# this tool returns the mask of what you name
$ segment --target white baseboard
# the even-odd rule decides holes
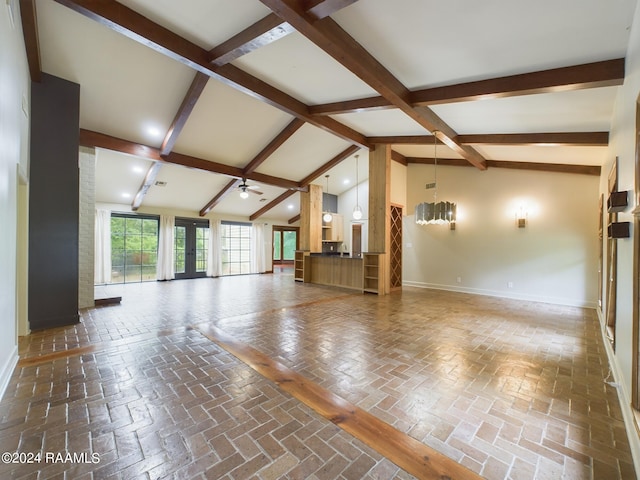
[[[17,346],[14,346],[8,357],[2,366],[0,370],[0,399],[2,399],[6,390],[19,358]]]
[[[546,303],[558,305],[587,308],[596,308],[596,302],[579,301],[560,297],[551,297],[535,295],[531,295],[520,292],[516,292],[496,291],[458,286],[434,284],[410,281],[403,281],[403,286],[408,286],[420,288],[441,290],[487,296],[518,300]]]
[[[636,472],[640,472],[640,436],[637,429],[635,417],[631,403],[631,398],[624,382],[620,367],[612,347],[611,342],[607,336],[606,325],[601,308],[596,309],[600,323],[600,330],[614,380],[617,387],[619,400],[626,431],[629,442],[634,465]]]

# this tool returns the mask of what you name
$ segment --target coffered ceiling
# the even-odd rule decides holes
[[[391,142],[395,161],[423,163],[433,159],[433,131],[437,132],[439,162],[464,165],[468,168],[521,168],[596,174],[606,160],[608,135],[616,92],[624,77],[624,62],[636,0],[490,1],[374,0],[122,0],[29,0],[20,2],[32,78],[37,81],[42,71],[81,84],[81,144],[98,147],[97,201],[159,207],[173,207],[195,212],[286,221],[299,213],[298,191],[313,182],[324,186],[329,173],[329,192],[337,195],[355,183],[355,154],[360,154],[359,180],[367,179],[368,148],[377,143]],[[236,186],[243,176],[263,194],[240,199]]]

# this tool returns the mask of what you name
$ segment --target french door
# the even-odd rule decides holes
[[[209,225],[207,220],[186,219],[176,218],[174,230],[174,247],[175,279],[197,278],[206,276],[208,248]]]
[[[284,264],[293,263],[295,256],[295,251],[298,247],[298,227],[291,227],[273,226],[273,264]]]

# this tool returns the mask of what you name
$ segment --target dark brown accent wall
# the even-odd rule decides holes
[[[29,270],[28,303],[30,328],[34,330],[72,324],[79,322],[78,302],[79,184],[78,154],[79,150],[79,85],[44,73],[40,83],[32,82],[31,99],[30,179],[29,194]]]

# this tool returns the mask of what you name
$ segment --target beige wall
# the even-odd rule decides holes
[[[595,307],[597,299],[597,247],[598,177],[590,176],[492,168],[484,172],[472,167],[438,167],[438,200],[458,202],[458,219],[455,232],[446,225],[415,225],[414,208],[418,202],[433,201],[433,191],[424,189],[433,177],[433,165],[409,165],[407,178],[408,190],[408,212],[404,225],[403,282],[407,285],[451,290],[560,304]],[[526,228],[516,227],[515,212],[522,205],[528,209],[528,222]]]
[[[636,207],[634,191],[635,185],[635,168],[636,147],[635,143],[636,107],[640,92],[640,8],[636,7],[626,60],[624,85],[619,87],[612,121],[608,154],[608,163],[603,167],[600,185],[600,192],[606,195],[607,175],[615,158],[618,157],[619,190],[629,190],[630,205],[625,211],[619,214],[619,221],[633,222],[632,210]],[[633,246],[633,236],[637,234],[632,227],[631,238],[617,240],[618,259],[617,268],[617,282],[616,349],[614,353],[609,343],[606,343],[611,360],[615,378],[620,385],[621,402],[634,455],[636,469],[640,472],[640,441],[637,437],[630,405],[632,379],[633,345],[633,261],[634,257]],[[607,257],[607,246],[605,241],[604,258]],[[602,325],[604,329],[604,319],[601,314]],[[603,311],[608,307],[604,304]],[[603,279],[606,285],[605,273]]]
[[[24,227],[26,218],[18,218],[18,212],[25,216],[25,193],[29,191],[25,184],[28,180],[28,161],[30,84],[22,36],[18,4],[12,1],[15,21],[11,22],[7,5],[3,2],[0,13],[0,221],[3,230],[0,239],[0,318],[0,396],[4,393],[8,381],[17,360],[17,311],[18,299],[26,293],[19,291],[18,286],[23,285],[26,274],[25,252],[27,247],[23,234],[24,228],[17,229],[19,224]],[[19,187],[19,175],[23,184]],[[21,208],[17,208],[19,196]]]

